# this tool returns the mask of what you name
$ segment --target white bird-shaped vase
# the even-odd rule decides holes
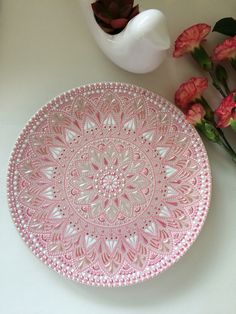
[[[111,35],[104,32],[96,22],[91,5],[94,0],[79,0],[86,20],[95,40],[100,48],[109,59],[118,66],[128,71],[135,73],[144,73],[151,72],[159,66],[165,58],[170,45],[170,40],[165,16],[160,10],[152,9],[142,11],[131,20],[129,22],[123,31],[115,35]]]

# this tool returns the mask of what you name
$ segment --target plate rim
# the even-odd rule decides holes
[[[173,106],[178,113],[184,116],[184,114],[170,101],[157,93],[131,83],[106,81],[101,82],[97,82],[85,84],[78,87],[75,87],[59,94],[40,107],[28,120],[23,128],[19,133],[11,151],[10,157],[8,161],[7,176],[7,191],[8,205],[12,220],[21,238],[34,255],[50,268],[65,278],[84,284],[91,286],[104,287],[116,287],[129,286],[140,283],[157,276],[178,262],[180,258],[184,256],[197,239],[204,225],[210,209],[212,197],[212,173],[210,165],[209,158],[204,142],[194,127],[190,125],[196,137],[200,140],[201,146],[204,152],[209,182],[208,183],[208,197],[206,201],[206,211],[201,223],[197,230],[191,238],[191,242],[188,242],[182,253],[168,264],[163,266],[159,271],[150,272],[147,276],[134,279],[127,282],[114,282],[110,284],[96,281],[92,282],[84,280],[80,280],[80,278],[73,278],[73,276],[69,276],[58,269],[58,265],[47,261],[48,255],[45,259],[43,254],[40,254],[34,246],[29,244],[30,239],[27,236],[26,231],[25,234],[14,216],[14,211],[17,211],[13,204],[14,200],[10,195],[14,193],[11,184],[11,168],[16,163],[15,159],[15,155],[17,155],[17,149],[21,140],[30,128],[35,117],[43,113],[43,111],[50,109],[52,102],[71,95],[72,93],[80,91],[82,95],[85,90],[99,89],[102,88],[110,90],[115,86],[119,88],[124,88],[129,90],[133,89],[138,93],[143,92],[144,97],[159,98],[164,100],[168,105]]]

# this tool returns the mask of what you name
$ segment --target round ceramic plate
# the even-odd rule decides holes
[[[9,165],[8,180],[9,203],[14,221],[23,239],[37,257],[57,272],[76,281],[92,285],[107,286],[131,285],[157,275],[178,260],[194,241],[204,222],[209,206],[211,183],[210,172],[207,155],[202,142],[194,128],[186,122],[182,113],[165,99],[151,92],[135,86],[119,83],[100,83],[77,88],[61,95],[42,108],[30,121],[24,129],[17,142]]]

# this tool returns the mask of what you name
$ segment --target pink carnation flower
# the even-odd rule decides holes
[[[195,103],[197,104],[193,104],[187,112],[186,114],[186,118],[189,123],[193,125],[196,125],[201,123],[204,118],[206,113],[203,107],[200,103]]]
[[[221,43],[216,46],[213,53],[213,60],[216,61],[221,61],[227,59],[235,59],[236,57],[236,36],[235,36],[231,38],[228,38]]]
[[[236,121],[236,101],[235,99],[236,95],[236,91],[235,91],[231,93],[231,94],[224,98],[219,106],[215,111],[215,113],[218,119],[217,127],[222,128],[224,128],[228,126],[234,121]]]
[[[206,78],[200,77],[194,77],[181,84],[175,94],[175,103],[185,114],[188,109],[190,103],[200,98],[203,92],[208,86],[208,82]]]
[[[175,43],[175,48],[173,54],[174,57],[179,57],[185,54],[186,53],[194,51],[194,49],[199,47],[201,42],[203,41],[208,34],[210,32],[211,28],[210,26],[204,23],[200,23],[192,26],[183,31],[176,40]]]

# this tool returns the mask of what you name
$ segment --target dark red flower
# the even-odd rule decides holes
[[[130,20],[139,13],[139,6],[137,5],[133,7],[134,1],[132,0],[98,0],[91,4],[97,22],[103,30],[107,33],[112,34],[116,34],[123,30],[129,21]]]

